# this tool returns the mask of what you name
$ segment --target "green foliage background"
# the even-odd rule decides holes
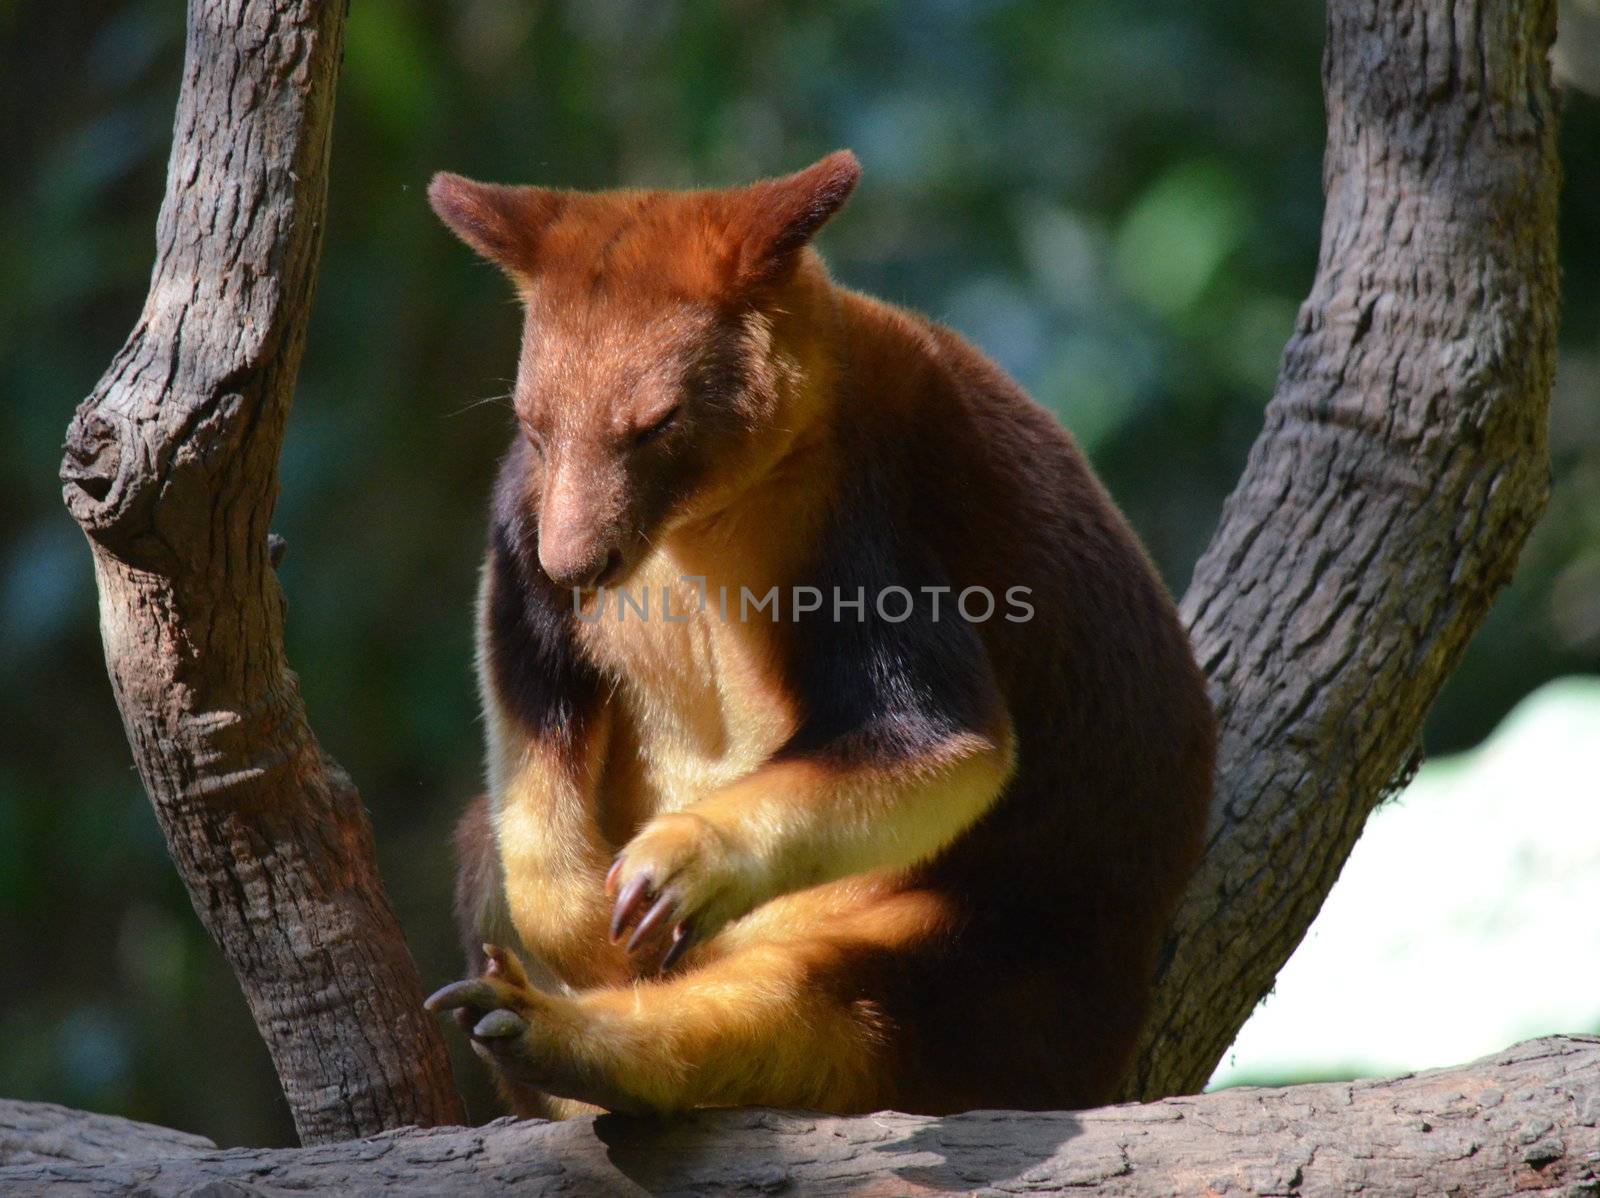
[[[862,189],[821,245],[842,280],[946,319],[1000,360],[1076,432],[1179,592],[1244,461],[1315,258],[1321,209],[1320,6],[1223,0],[887,2],[355,0],[338,107],[327,246],[309,349],[282,467],[290,649],[320,738],[358,779],[376,824],[385,873],[428,981],[455,976],[447,832],[454,813],[480,783],[468,622],[488,476],[508,428],[502,397],[513,369],[517,319],[504,285],[436,226],[422,198],[431,171],[573,186],[721,184],[793,169],[838,146],[854,147],[867,168]],[[189,911],[131,767],[101,661],[88,551],[60,504],[55,474],[65,424],[133,323],[144,296],[182,53],[183,12],[172,0],[0,0],[0,755],[0,1095],[64,1102],[190,1128],[229,1143],[289,1142],[291,1130],[241,998]],[[1572,95],[1566,115],[1566,322],[1554,429],[1555,499],[1517,578],[1442,701],[1428,733],[1433,752],[1470,745],[1531,687],[1556,674],[1600,668],[1600,104]]]

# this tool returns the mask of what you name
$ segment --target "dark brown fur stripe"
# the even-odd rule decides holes
[[[791,643],[790,675],[801,713],[800,726],[774,759],[814,758],[839,768],[898,764],[932,752],[958,734],[995,732],[1004,712],[982,642],[971,624],[961,618],[948,591],[935,620],[931,599],[920,588],[952,586],[946,572],[928,548],[910,542],[896,530],[905,527],[889,486],[865,463],[845,492],[819,550],[818,565],[802,585],[816,586],[824,597],[823,607],[800,618]],[[889,587],[909,590],[913,600],[911,616],[901,622],[883,618],[875,601]],[[864,598],[864,619],[848,607],[834,620],[833,597]],[[895,615],[904,599],[897,596],[888,602]]]
[[[528,496],[529,450],[519,441],[505,459],[495,491],[491,524],[487,604],[487,664],[495,691],[507,711],[531,733],[572,754],[579,742],[585,725],[598,709],[601,685],[594,667],[581,656],[576,640],[570,595],[551,584],[537,565],[536,526]]]

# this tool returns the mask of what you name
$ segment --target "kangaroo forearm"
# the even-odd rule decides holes
[[[974,823],[997,800],[1013,767],[1010,740],[963,734],[951,738],[933,752],[910,760],[851,768],[812,758],[773,762],[736,784],[688,808],[685,813],[701,817],[730,840],[737,850],[753,862],[763,899],[859,873],[910,866],[936,853]]]

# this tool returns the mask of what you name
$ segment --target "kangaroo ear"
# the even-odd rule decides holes
[[[730,228],[734,243],[735,286],[745,287],[774,281],[794,266],[798,253],[847,200],[860,177],[861,167],[852,151],[841,150],[794,174],[758,183],[731,193],[732,210]]]
[[[541,236],[568,205],[570,194],[552,189],[479,183],[445,171],[435,174],[428,189],[428,199],[435,213],[460,239],[479,254],[506,269],[529,271],[534,267]]]

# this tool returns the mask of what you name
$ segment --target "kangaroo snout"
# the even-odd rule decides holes
[[[591,465],[586,469],[570,465],[553,471],[542,496],[538,526],[538,555],[541,569],[559,587],[591,588],[611,580],[620,573],[623,562],[621,521],[617,517],[618,504],[606,485],[605,472]]]
[[[541,534],[539,555],[541,567],[549,578],[559,587],[590,589],[605,584],[618,574],[622,563],[620,549],[597,546],[570,553],[564,548],[553,551],[547,550],[545,537]]]

